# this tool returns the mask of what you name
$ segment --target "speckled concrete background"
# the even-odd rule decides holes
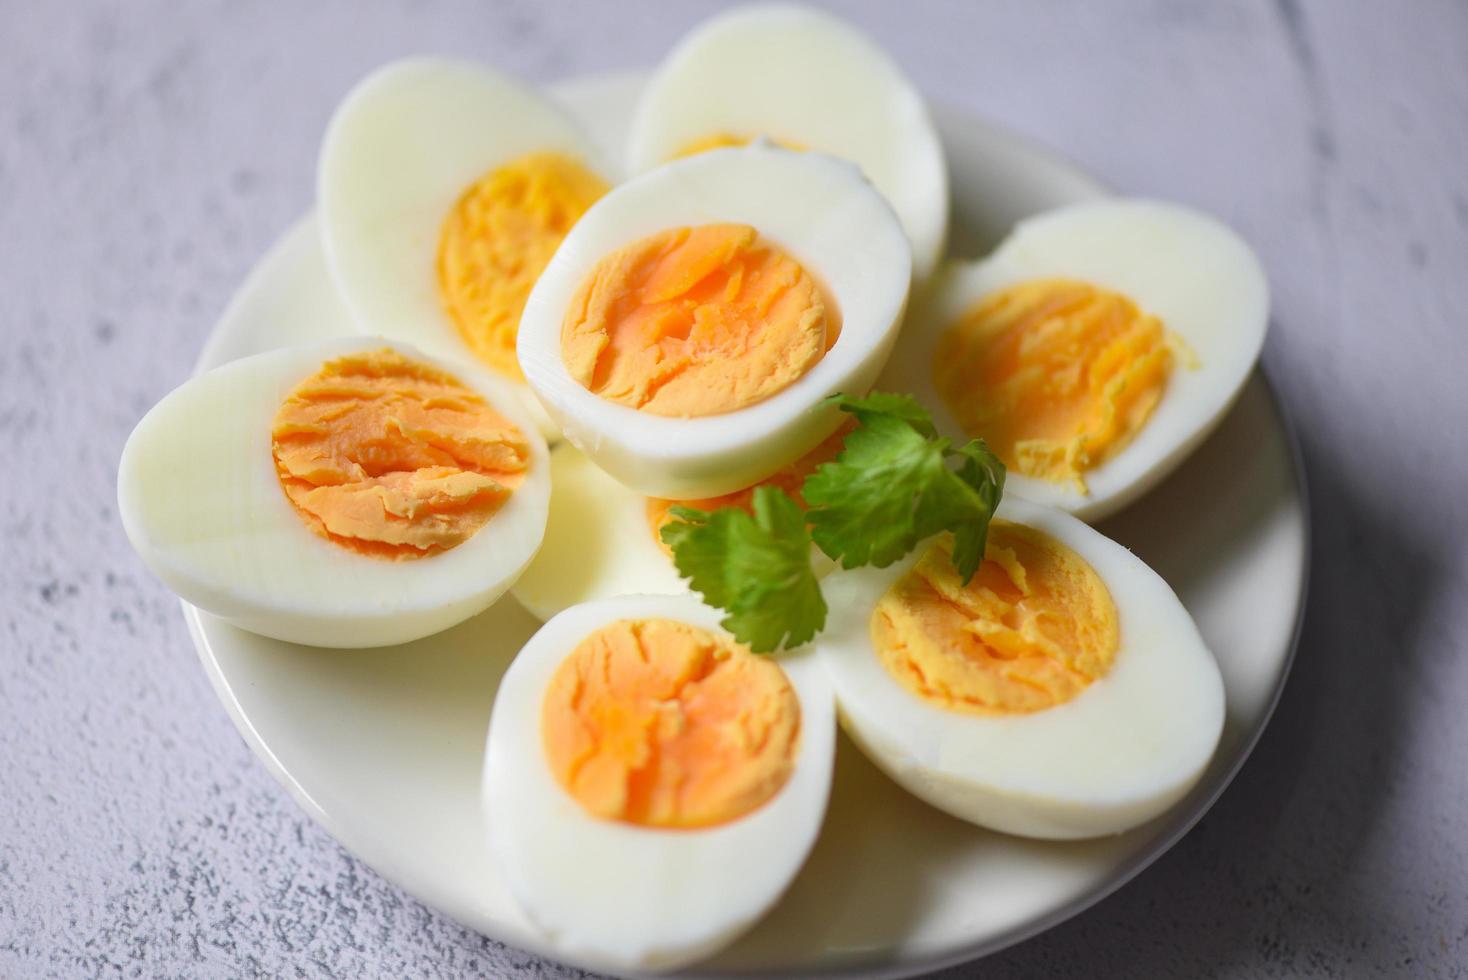
[[[435,977],[564,975],[552,966],[463,931],[376,877],[307,820],[244,748],[200,671],[173,598],[132,557],[113,511],[114,467],[127,431],[149,405],[185,377],[211,322],[254,259],[311,202],[313,154],[333,102],[365,71],[404,52],[444,52],[484,58],[535,80],[650,64],[713,3],[502,2],[37,4],[0,0],[0,536],[0,977]],[[1296,673],[1254,758],[1212,814],[1160,863],[1096,910],[984,963],[984,976],[1468,976],[1468,604],[1468,468],[1462,449],[1468,414],[1468,7],[1456,2],[1178,2],[1072,3],[863,3],[840,7],[891,49],[924,89],[1054,145],[1121,188],[1179,199],[1223,214],[1260,248],[1275,283],[1277,315],[1266,358],[1305,439],[1315,512],[1314,587]]]

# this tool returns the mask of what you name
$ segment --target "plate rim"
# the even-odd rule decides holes
[[[809,965],[773,974],[768,970],[700,970],[699,965],[670,975],[715,978],[794,976],[817,978],[897,978],[917,975],[979,960],[1042,934],[1092,908],[1135,880],[1190,832],[1214,806],[1248,762],[1274,716],[1294,667],[1304,626],[1312,576],[1314,528],[1312,503],[1302,443],[1294,415],[1274,378],[1274,358],[1266,348],[1249,375],[1258,377],[1282,431],[1300,516],[1301,550],[1296,597],[1287,644],[1272,691],[1229,764],[1205,795],[1186,810],[1174,809],[1172,823],[1146,846],[1111,872],[1100,886],[1015,927],[935,953],[904,954],[895,947],[845,956],[835,963]],[[218,661],[197,608],[179,599],[190,638],[214,692],[240,736],[270,774],[306,814],[352,856],[411,897],[470,932],[566,965],[553,951],[528,947],[464,920],[425,895],[433,892],[420,886],[411,868],[389,860],[369,860],[345,840],[360,836],[346,829],[291,775],[245,714]],[[948,101],[928,99],[933,118],[960,122],[964,127],[981,130],[1105,195],[1116,190],[1080,166],[1073,158],[1035,138]],[[217,347],[219,325],[229,319],[262,276],[263,267],[317,220],[314,206],[287,224],[255,261],[212,324],[201,345],[192,373],[202,372]],[[543,86],[557,100],[574,99],[574,92],[636,83],[647,79],[649,71],[635,70],[579,75]]]

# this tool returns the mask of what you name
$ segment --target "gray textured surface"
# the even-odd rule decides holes
[[[198,667],[174,600],[131,556],[113,513],[113,470],[126,433],[145,408],[185,376],[213,319],[254,259],[310,202],[315,145],[333,103],[361,73],[403,52],[446,52],[486,58],[535,80],[649,64],[712,4],[502,2],[278,5],[208,3],[30,4],[0,0],[0,428],[8,464],[0,477],[0,976],[559,976],[553,967],[465,932],[377,878],[307,820],[243,747]],[[1221,213],[1259,247],[1276,287],[1276,318],[1266,357],[1305,438],[1315,512],[1314,585],[1296,673],[1252,762],[1206,820],[1153,869],[1090,913],[984,963],[990,977],[1468,975],[1468,604],[1468,471],[1461,432],[1468,421],[1468,6],[1447,2],[868,4],[841,7],[890,48],[928,93],[971,108],[1054,145],[1121,188],[1175,198]]]

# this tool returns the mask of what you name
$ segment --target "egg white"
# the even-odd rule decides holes
[[[629,132],[628,171],[635,174],[662,164],[696,140],[720,132],[766,136],[853,161],[893,205],[912,243],[915,277],[924,279],[934,271],[945,245],[949,210],[948,173],[940,141],[922,96],[888,54],[844,20],[819,10],[791,4],[761,4],[739,7],[709,19],[688,35],[668,54],[643,91]]]
[[[407,642],[447,628],[485,609],[506,590],[534,555],[544,533],[550,488],[548,451],[521,402],[503,381],[462,365],[436,362],[410,347],[373,338],[351,338],[271,351],[236,360],[190,379],[159,402],[137,425],[123,450],[118,473],[119,514],[132,545],[153,572],[185,600],[250,631],[285,641],[328,647],[369,647]],[[530,446],[529,466],[522,482],[485,526],[459,546],[434,556],[398,562],[361,555],[316,535],[296,512],[280,486],[272,451],[272,420],[290,391],[333,358],[390,346],[408,358],[436,364],[478,393],[524,433]]]
[[[562,442],[550,452],[551,492],[547,530],[541,549],[512,588],[512,595],[530,612],[543,621],[576,604],[628,594],[677,595],[688,592],[687,582],[679,576],[671,558],[655,543],[646,518],[646,496],[623,486],[568,442]]]
[[[1117,198],[1066,206],[1022,221],[989,257],[975,262],[955,262],[943,271],[914,307],[901,338],[876,387],[914,393],[932,413],[941,432],[960,442],[969,439],[947,409],[933,383],[932,368],[938,343],[949,327],[990,293],[1044,277],[1079,279],[1123,294],[1182,339],[1197,361],[1177,357],[1162,397],[1152,415],[1131,442],[1101,464],[1083,473],[1089,492],[1010,471],[1005,491],[1066,511],[1093,523],[1119,510],[1157,484],[1212,432],[1236,399],[1257,360],[1265,338],[1269,307],[1268,284],[1255,254],[1237,234],[1216,219],[1178,205],[1149,200]]]
[[[318,159],[317,184],[319,218],[330,271],[362,331],[410,343],[438,357],[485,367],[460,334],[444,306],[435,266],[444,222],[460,196],[486,173],[527,154],[549,150],[575,158],[594,171],[605,173],[587,137],[560,106],[519,81],[475,63],[443,59],[417,58],[394,62],[369,75],[347,95],[328,125]],[[525,385],[509,379],[549,439],[557,433]]]
[[[764,143],[712,151],[665,165],[617,187],[583,215],[542,274],[527,303],[519,331],[518,354],[525,377],[565,436],[620,482],[648,495],[677,499],[708,498],[749,486],[812,449],[841,423],[840,413],[820,402],[834,392],[865,393],[887,359],[905,307],[910,280],[910,247],[891,209],[850,164],[821,154],[791,152]],[[583,387],[568,372],[561,353],[561,324],[575,293],[600,259],[620,248],[666,229],[721,222],[746,223],[794,257],[831,293],[842,318],[838,341],[808,372],[766,400],[727,413],[690,418],[662,417],[602,398]]]
[[[499,686],[488,735],[483,786],[483,809],[490,846],[513,896],[559,954],[595,969],[669,970],[712,954],[750,927],[779,897],[802,865],[819,832],[829,793],[834,754],[835,713],[825,673],[809,651],[781,654],[779,661],[799,699],[801,716],[795,767],[786,783],[771,800],[743,818],[712,827],[682,831],[649,828],[593,817],[558,784],[545,759],[539,722],[546,688],[563,659],[593,630],[621,619],[664,618],[719,632],[719,613],[690,596],[625,596],[572,607],[549,621],[522,649]]]
[[[874,763],[910,792],[952,815],[988,828],[1033,838],[1074,839],[1122,832],[1165,812],[1197,782],[1214,752],[1224,720],[1224,693],[1220,674],[1193,621],[1167,584],[1128,550],[1063,512],[1007,497],[997,516],[1043,531],[1070,548],[1093,567],[1109,589],[1119,614],[1120,645],[1111,669],[1068,702],[1034,713],[984,717],[949,711],[909,691],[887,670],[873,647],[870,630],[871,613],[887,589],[916,563],[924,548],[889,567],[836,572],[822,584],[830,609],[827,630],[814,642],[835,689],[843,726]]]

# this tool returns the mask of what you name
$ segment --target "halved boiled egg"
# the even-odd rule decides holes
[[[357,338],[277,350],[237,360],[191,379],[163,399],[139,422],[124,448],[118,474],[119,509],[128,537],[143,560],[178,596],[247,630],[287,641],[327,647],[364,647],[406,642],[452,626],[487,607],[502,594],[535,554],[544,532],[550,487],[546,446],[528,413],[507,384],[463,365],[446,366],[404,345]]]
[[[482,364],[518,385],[545,429],[550,425],[526,390],[515,355],[515,340],[522,309],[536,278],[575,221],[609,188],[586,137],[562,109],[520,82],[474,63],[425,58],[400,61],[373,73],[349,93],[329,123],[318,162],[318,205],[325,250],[338,289],[364,331],[411,343],[436,356]]]
[[[938,136],[923,99],[895,62],[880,48],[846,22],[823,11],[795,5],[765,4],[737,8],[710,19],[683,39],[665,59],[642,93],[629,136],[629,171],[636,174],[678,157],[720,146],[741,145],[761,136],[792,149],[824,152],[854,162],[894,207],[912,244],[916,278],[924,279],[936,268],[946,237],[949,207],[947,168]]]
[[[840,425],[840,413],[821,401],[834,392],[864,393],[878,374],[896,336],[910,284],[909,246],[891,209],[850,164],[826,156],[759,145],[713,151],[666,165],[618,187],[591,208],[573,228],[535,285],[522,318],[517,351],[527,380],[567,437],[617,480],[645,494],[671,498],[707,498],[744,488],[814,448]]]
[[[985,559],[967,586],[952,566],[948,543],[939,537],[893,566],[834,572],[822,585],[830,608],[827,630],[815,642],[836,690],[843,725],[873,761],[910,792],[955,816],[992,829],[1035,838],[1074,839],[1121,832],[1159,815],[1195,785],[1214,752],[1224,719],[1224,694],[1219,671],[1190,616],[1166,583],[1128,550],[1063,512],[1007,497],[990,529]]]
[[[1269,307],[1267,282],[1253,251],[1218,220],[1177,205],[1145,200],[1113,199],[1069,206],[1022,221],[988,258],[946,269],[914,311],[878,386],[915,393],[932,411],[940,429],[955,440],[981,436],[1009,467],[1006,490],[1094,521],[1118,510],[1156,484],[1211,432],[1235,399],[1258,358],[1265,336]]]
[[[483,807],[490,844],[513,896],[560,954],[600,969],[670,969],[708,955],[735,939],[771,906],[799,870],[821,826],[832,774],[835,722],[829,684],[810,651],[755,657],[718,627],[719,614],[691,596],[626,596],[572,607],[551,620],[522,648],[499,687],[491,717],[483,784]]]
[[[681,505],[706,512],[732,506],[751,511],[754,486],[714,498],[674,500],[645,496],[616,481],[567,441],[552,449],[550,467],[552,483],[549,518],[544,543],[534,559],[512,588],[512,594],[531,613],[544,621],[575,604],[627,594],[682,594],[688,591],[688,582],[679,576],[668,547],[660,539],[661,529],[675,518],[673,508]],[[843,427],[807,454],[756,484],[778,486],[799,502],[802,482],[817,466],[836,458],[847,430]],[[815,548],[811,549],[817,575],[824,575],[834,567],[832,560]]]

